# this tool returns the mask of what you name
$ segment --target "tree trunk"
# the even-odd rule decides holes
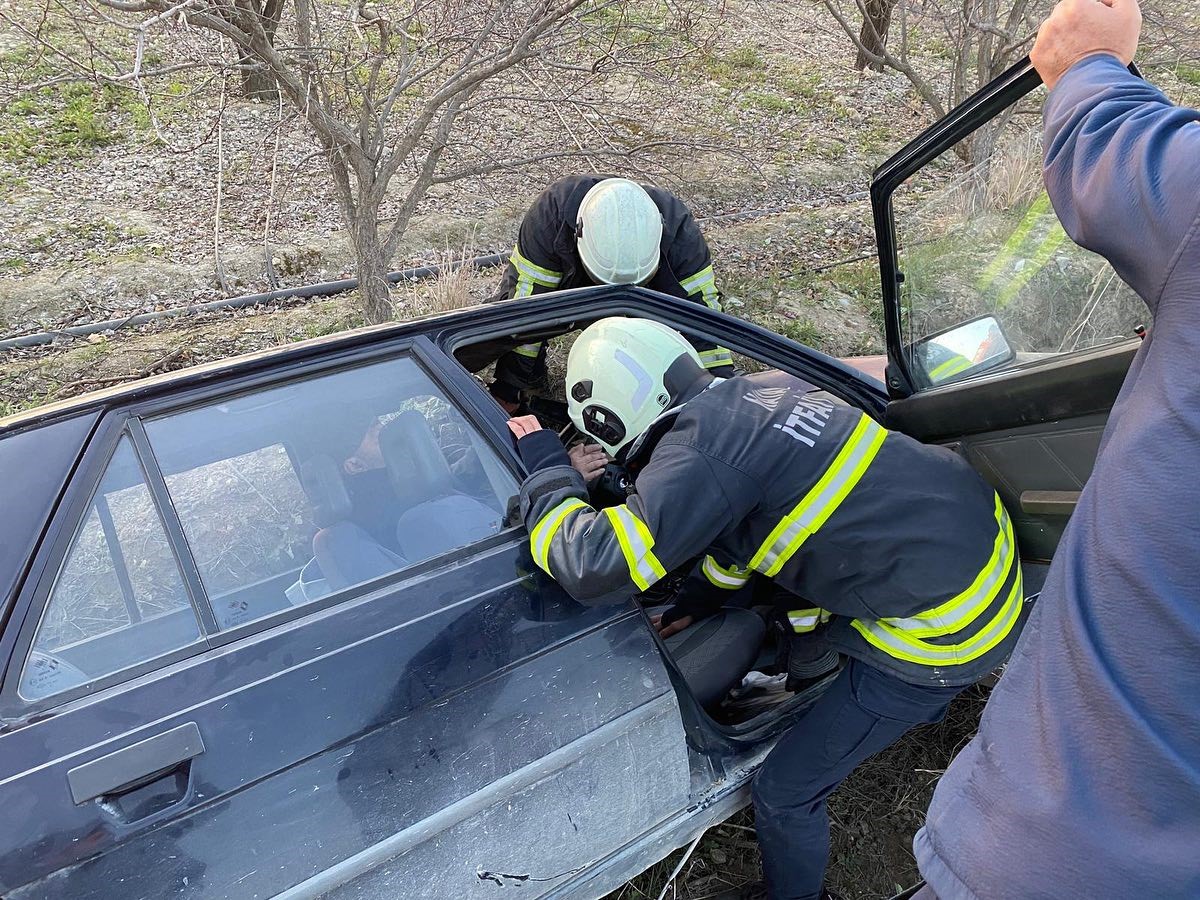
[[[863,49],[859,50],[856,60],[856,69],[863,70],[869,67],[877,71],[884,71],[884,65],[875,59],[882,56],[886,47],[892,14],[898,0],[865,0],[866,14],[860,33],[860,40]]]
[[[351,234],[356,260],[356,271],[360,283],[359,288],[360,302],[366,323],[377,324],[391,320],[394,313],[389,285],[386,277],[389,270],[389,260],[385,258],[379,233],[377,209],[363,203],[359,210],[355,221],[351,223]]]
[[[239,55],[238,63],[241,71],[241,80],[243,95],[250,100],[266,102],[277,102],[279,97],[278,88],[273,77],[264,65],[251,56]]]

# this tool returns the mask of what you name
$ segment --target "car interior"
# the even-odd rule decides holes
[[[412,360],[398,359],[283,387],[181,415],[175,430],[162,420],[156,453],[170,485],[172,473],[213,460],[235,460],[266,440],[287,450],[272,468],[258,473],[253,488],[257,494],[301,501],[300,523],[280,523],[295,546],[264,561],[260,579],[243,574],[234,590],[223,591],[206,582],[222,627],[230,627],[415,565],[501,530],[512,481],[479,445],[479,439]],[[180,513],[185,532],[199,532],[201,514]],[[266,511],[252,498],[246,512],[256,515]],[[185,417],[199,414],[205,419],[190,424]],[[295,417],[296,408],[307,409],[307,416]],[[153,444],[156,422],[147,429]],[[198,431],[208,437],[189,441]]]

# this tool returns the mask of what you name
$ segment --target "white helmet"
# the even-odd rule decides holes
[[[706,374],[697,352],[681,334],[662,324],[645,319],[610,317],[595,322],[582,332],[570,351],[567,367],[566,383],[570,418],[577,428],[597,441],[614,456],[638,437],[666,410],[673,406],[684,389]]]
[[[621,178],[608,178],[596,184],[585,194],[580,207],[577,225],[577,246],[583,265],[594,281],[605,284],[641,284],[649,280],[658,269],[663,226],[662,214],[646,190],[635,182]]]

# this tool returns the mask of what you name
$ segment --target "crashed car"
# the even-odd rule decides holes
[[[806,379],[892,428],[957,450],[997,488],[1014,521],[1029,587],[1035,591],[1093,463],[1106,417],[1132,358],[1145,311],[1097,259],[1069,244],[1034,178],[1021,183],[1004,154],[1036,154],[1037,76],[1024,64],[984,90],[881,167],[873,184],[888,355],[885,381],[725,313],[634,287],[563,292],[327,337],[167,375],[31,411],[0,422],[0,629],[0,892],[5,898],[216,897],[404,897],[408,898],[601,897],[746,804],[756,766],[823,686],[792,695],[778,686],[774,640],[747,587],[721,614],[662,642],[647,613],[671,599],[672,579],[621,606],[581,606],[534,565],[513,501],[524,473],[499,408],[473,373],[514,345],[568,337],[605,315],[645,316],[732,349],[743,368],[775,367]],[[998,115],[1008,124],[985,171],[964,171],[955,147]],[[574,437],[552,384],[528,402],[570,441]],[[602,483],[610,496],[636,488],[614,463]]]

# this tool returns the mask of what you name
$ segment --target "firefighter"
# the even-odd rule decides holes
[[[550,291],[605,284],[641,285],[672,296],[693,300],[720,311],[721,307],[709,248],[691,212],[679,198],[661,188],[640,185],[628,179],[602,176],[569,176],[550,185],[534,202],[525,215],[496,300],[519,298]],[[517,347],[499,359],[491,392],[510,414],[518,409],[521,391],[537,385],[545,378],[545,342],[534,342]],[[706,368],[721,377],[733,374],[731,352],[710,342],[696,341],[695,345]]]
[[[813,385],[778,371],[715,379],[683,336],[662,325],[642,319],[608,318],[587,327],[570,352],[566,384],[571,420],[635,474],[635,491],[622,506],[592,509],[584,483],[555,435],[526,415],[508,423],[531,474],[521,488],[521,512],[530,531],[533,560],[584,604],[620,602],[695,559],[687,585],[709,584],[710,592],[687,587],[657,625],[662,629],[685,627],[714,607],[708,594],[737,589],[755,574],[772,579],[794,630],[813,634],[849,659],[826,691],[772,750],[755,781],[753,793],[767,892],[773,898],[820,898],[830,839],[824,800],[861,761],[892,744],[915,724],[940,721],[954,696],[1006,660],[1026,612],[1012,524],[995,492],[954,452],[887,431],[860,410],[824,399]]]

